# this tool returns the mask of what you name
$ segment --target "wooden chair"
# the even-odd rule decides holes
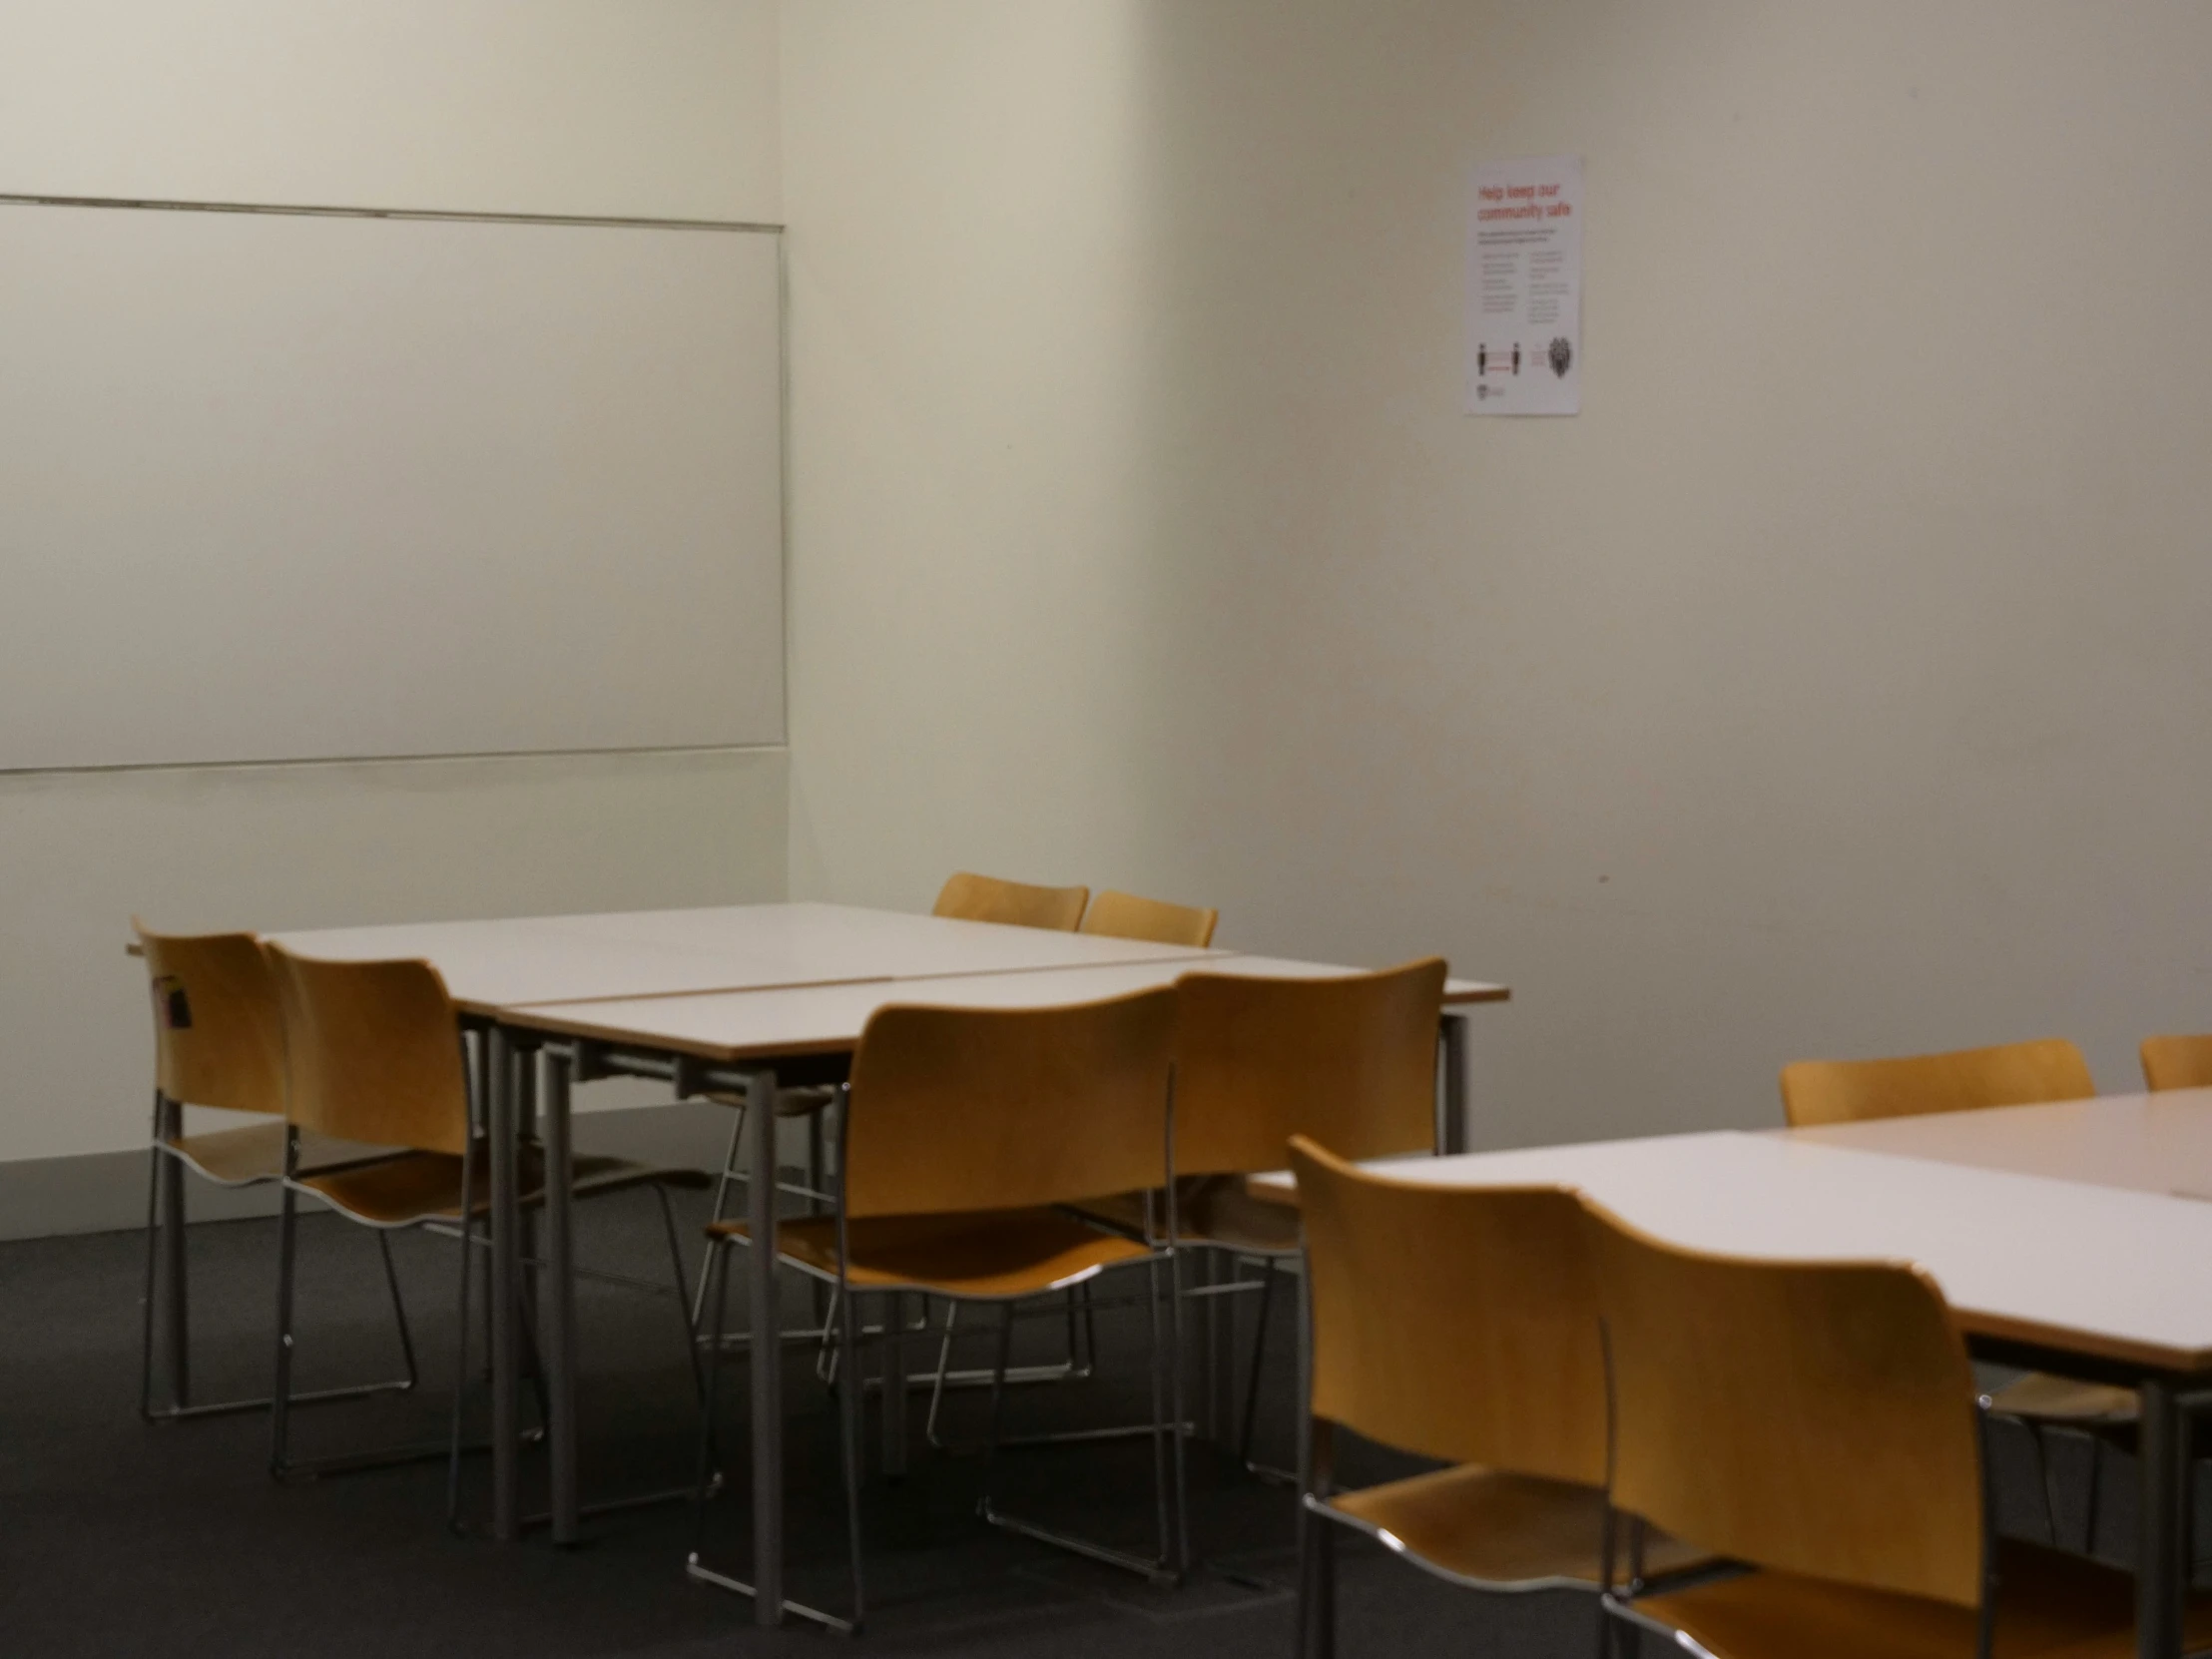
[[[1056,931],[1075,931],[1084,912],[1090,890],[1085,886],[1055,888],[1030,885],[961,871],[946,879],[931,912],[936,916],[1023,926]]]
[[[931,913],[935,916],[1025,926],[1057,931],[1075,931],[1089,895],[1088,887],[1048,888],[960,871],[944,882]],[[778,1118],[808,1121],[808,1178],[804,1185],[783,1184],[782,1190],[820,1208],[831,1198],[823,1188],[824,1144],[821,1115],[834,1098],[832,1086],[811,1086],[779,1091],[776,1106]],[[716,1222],[726,1217],[731,1191],[743,1188],[750,1177],[740,1162],[747,1106],[744,1096],[710,1091],[704,1097],[731,1108],[735,1115],[723,1164],[716,1177],[712,1216]],[[703,1270],[694,1311],[695,1326],[704,1315],[707,1276]],[[812,1334],[828,1338],[828,1329]]]
[[[1186,906],[1109,890],[1092,897],[1078,930],[1083,933],[1202,948],[1210,945],[1220,916],[1217,909]]]
[[[2156,1036],[2144,1039],[2140,1046],[2140,1060],[2147,1088],[2153,1092],[2212,1087],[2212,1036],[2185,1035],[2181,1036]]]
[[[260,940],[252,934],[176,935],[154,933],[136,918],[132,921],[151,980],[156,1055],[143,1316],[141,1415],[150,1420],[170,1420],[268,1408],[269,1396],[195,1404],[191,1398],[185,1173],[226,1188],[262,1185],[280,1180],[284,1172],[283,1039],[276,982]],[[416,1379],[410,1332],[387,1248],[383,1262],[407,1374],[399,1380],[299,1394],[297,1404],[409,1389]],[[309,1171],[332,1170],[383,1158],[386,1150],[316,1135],[302,1138],[300,1166]],[[187,1104],[253,1115],[265,1121],[198,1134],[186,1135],[182,1115]],[[163,1308],[169,1404],[154,1405],[157,1308]]]
[[[286,1156],[279,1229],[278,1318],[271,1467],[276,1479],[300,1471],[327,1473],[442,1455],[448,1460],[448,1520],[457,1525],[463,1386],[469,1374],[471,1256],[490,1241],[475,1231],[489,1209],[489,1162],[483,1127],[473,1120],[456,1013],[436,968],[422,961],[319,962],[270,945],[285,1036]],[[400,1229],[426,1229],[459,1239],[458,1354],[449,1438],[443,1446],[405,1448],[298,1463],[287,1454],[298,1197],[303,1193],[382,1238]],[[708,1178],[699,1171],[660,1169],[620,1159],[580,1155],[573,1158],[574,1193],[580,1200],[649,1185],[660,1201],[687,1364],[701,1386],[678,1236],[666,1197],[669,1187],[706,1188]],[[307,1134],[335,1136],[406,1150],[377,1164],[311,1173],[301,1167],[297,1152]],[[521,1203],[531,1209],[544,1200],[543,1156],[533,1142],[521,1148]],[[625,1281],[666,1296],[668,1287]]]
[[[1360,1160],[1439,1151],[1435,1072],[1445,961],[1431,957],[1374,973],[1306,980],[1191,972],[1178,981],[1176,1164],[1179,1177],[1179,1236],[1236,1282],[1243,1262],[1260,1261],[1259,1301],[1238,1437],[1238,1455],[1255,1473],[1284,1476],[1255,1462],[1252,1448],[1267,1328],[1282,1272],[1296,1265],[1301,1251],[1297,1209],[1250,1193],[1246,1177],[1283,1168],[1292,1136],[1303,1136],[1345,1158]],[[1226,1317],[1215,1286],[1206,1286],[1208,1321]]]
[[[1624,1626],[1657,1631],[1684,1647],[1734,1659],[1853,1659],[1878,1652],[1927,1659],[2123,1659],[2134,1652],[2132,1576],[2090,1560],[1996,1535],[1985,1497],[1983,1440],[1968,1350],[1933,1280],[1910,1266],[1863,1263],[1778,1263],[1707,1256],[1652,1240],[1591,1205],[1590,1250],[1608,1337],[1614,1429],[1611,1501],[1623,1514],[1755,1570],[1682,1587],[1608,1588],[1605,1607]],[[2193,1596],[2188,1623],[2193,1647],[2212,1635],[2212,1598]]]
[[[1173,1234],[1155,1247],[1085,1224],[1058,1208],[1106,1181],[1127,1189],[1165,1188],[1169,1172],[1168,1103],[1176,1002],[1174,991],[1161,989],[1089,1004],[1019,1011],[889,1006],[872,1015],[856,1048],[839,1115],[838,1204],[834,1215],[794,1219],[779,1225],[779,1256],[786,1265],[835,1287],[844,1365],[839,1396],[851,1570],[850,1619],[792,1604],[794,1611],[836,1628],[858,1630],[866,1608],[858,1520],[860,1386],[856,1295],[922,1295],[1001,1308],[980,1512],[985,1521],[1166,1582],[1181,1577],[1182,1453],[1174,1338],[1161,1336],[1160,1279],[1173,1262]],[[1160,1526],[1156,1555],[1148,1558],[1043,1528],[999,1511],[990,1494],[990,1456],[996,1444],[1015,1304],[1088,1281],[1108,1270],[1142,1265],[1150,1271],[1153,1332],[1153,1440]],[[704,1498],[732,1247],[750,1243],[746,1221],[716,1222],[708,1400],[700,1441]],[[701,1581],[750,1593],[746,1586],[703,1566],[697,1529],[688,1572]]]
[[[1598,1306],[1585,1255],[1585,1225],[1577,1197],[1562,1189],[1450,1189],[1364,1173],[1301,1135],[1289,1141],[1298,1180],[1311,1310],[1299,1654],[1324,1657],[1335,1650],[1334,1539],[1339,1526],[1363,1532],[1433,1575],[1477,1590],[1512,1591],[1564,1588],[1597,1593],[1603,1577],[1607,1432],[1605,1365]],[[1339,1427],[1449,1466],[1350,1492],[1335,1488],[1333,1447]],[[1641,1570],[1657,1578],[1696,1564],[1697,1553],[1663,1537],[1646,1541]]]
[[[2045,1039],[1995,1047],[1854,1062],[1805,1061],[1785,1066],[1780,1081],[1787,1120],[1795,1128],[1891,1117],[2084,1099],[2096,1093],[2087,1065],[2077,1045],[2063,1039]],[[2046,1524],[2052,1542],[2057,1543],[2056,1518],[2040,1436],[2045,1428],[2067,1427],[2090,1437],[2092,1454],[2083,1548],[2093,1543],[2098,1488],[2096,1439],[2127,1430],[2137,1415],[2136,1395],[2125,1388],[2030,1373],[1994,1389],[1986,1400],[1991,1409],[2024,1425],[2035,1438]]]
[[[1259,1299],[1236,1444],[1249,1471],[1288,1484],[1294,1474],[1256,1462],[1252,1448],[1265,1344],[1279,1277],[1299,1261],[1299,1218],[1295,1202],[1257,1196],[1247,1186],[1248,1175],[1283,1169],[1291,1136],[1301,1134],[1356,1160],[1434,1151],[1438,1149],[1435,1059],[1446,963],[1433,957],[1378,972],[1317,978],[1286,978],[1195,972],[1178,979],[1176,1110],[1177,1236],[1183,1252],[1196,1254],[1208,1282],[1191,1289],[1206,1324],[1197,1338],[1208,1361],[1227,1344],[1219,1327],[1229,1295],[1255,1291]],[[1127,1192],[1087,1199],[1074,1208],[1088,1218],[1137,1238],[1154,1237],[1162,1210],[1155,1194]],[[1243,1265],[1258,1261],[1258,1280],[1242,1280]]]
[[[2087,1098],[2096,1090],[2078,1046],[2064,1039],[2045,1039],[1986,1048],[1853,1062],[1803,1061],[1785,1066],[1780,1077],[1788,1123],[1797,1127]]]

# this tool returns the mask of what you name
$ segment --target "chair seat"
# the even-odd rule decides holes
[[[800,1087],[778,1089],[774,1114],[779,1118],[799,1118],[814,1115],[828,1109],[835,1098],[836,1088],[825,1085],[811,1085]],[[701,1098],[737,1110],[745,1110],[748,1105],[747,1097],[741,1093],[725,1091],[706,1091]]]
[[[2030,1373],[1995,1390],[1989,1397],[1990,1410],[2028,1420],[2064,1423],[2087,1427],[2134,1423],[2139,1413],[2138,1397],[2132,1390],[2117,1386],[2084,1382],[2046,1374]]]
[[[376,1226],[406,1226],[428,1221],[459,1221],[461,1211],[463,1159],[447,1154],[411,1152],[381,1163],[322,1174],[302,1180],[299,1184],[353,1219]],[[713,1182],[703,1171],[656,1167],[613,1157],[575,1155],[571,1190],[582,1198],[647,1184],[704,1190]],[[543,1151],[528,1146],[522,1160],[520,1202],[526,1206],[543,1203]],[[479,1157],[472,1184],[471,1213],[482,1216],[489,1207],[489,1161]]]
[[[1716,1659],[1861,1659],[1877,1653],[1888,1659],[1973,1659],[1977,1616],[1975,1610],[1922,1597],[1860,1588],[1778,1571],[1758,1571],[1634,1602],[1635,1612],[1687,1634]],[[2001,1541],[1999,1598],[1992,1659],[2127,1659],[2134,1653],[2133,1576],[2091,1560],[2015,1540]],[[2187,1647],[2196,1648],[2212,1637],[2212,1597],[2192,1595],[2187,1613]]]
[[[1300,1212],[1294,1207],[1249,1193],[1243,1175],[1191,1177],[1179,1183],[1182,1199],[1177,1218],[1179,1243],[1267,1254],[1291,1254],[1301,1248]],[[1138,1239],[1144,1235],[1147,1193],[1137,1192],[1086,1200],[1068,1207],[1084,1217]]]
[[[278,1118],[265,1122],[171,1139],[161,1143],[203,1178],[221,1185],[240,1186],[278,1179],[283,1173],[286,1124]],[[299,1170],[304,1173],[327,1171],[396,1157],[394,1149],[374,1147],[303,1130],[299,1134]]]
[[[1135,1241],[1099,1230],[1053,1210],[1039,1208],[946,1215],[857,1218],[847,1224],[849,1283],[859,1289],[909,1289],[951,1297],[997,1299],[1026,1296],[1062,1288],[1116,1265],[1147,1259],[1150,1253]],[[836,1218],[809,1217],[779,1224],[779,1256],[823,1276],[833,1278],[837,1271]],[[712,1236],[747,1239],[750,1227],[741,1219],[711,1225]]]
[[[1572,1583],[1596,1589],[1601,1581],[1605,1496],[1598,1488],[1464,1464],[1330,1497],[1326,1507],[1364,1530],[1382,1536],[1419,1565],[1458,1580],[1501,1589]],[[1655,1531],[1647,1536],[1643,1561],[1647,1578],[1676,1572],[1708,1559],[1705,1554]],[[1618,1571],[1626,1573],[1625,1552]]]

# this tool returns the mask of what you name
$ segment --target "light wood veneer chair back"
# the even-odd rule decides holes
[[[150,978],[157,1052],[157,1087],[172,1101],[281,1117],[283,1111],[284,1030],[275,975],[260,939],[246,932],[191,936],[156,934],[133,918]]]
[[[1353,1168],[1302,1136],[1289,1143],[1298,1178],[1312,1297],[1312,1409],[1315,1415],[1418,1455],[1601,1487],[1606,1474],[1606,1373],[1595,1285],[1587,1263],[1585,1223],[1578,1197],[1562,1189],[1452,1189],[1387,1179]]]
[[[1338,1155],[1355,1160],[1433,1150],[1435,1142],[1435,1057],[1446,964],[1436,957],[1376,973],[1303,980],[1191,972],[1177,982],[1181,1005],[1177,1041],[1176,1158],[1178,1175],[1247,1173],[1282,1168],[1291,1136],[1303,1134]]]
[[[2001,1046],[1907,1057],[1850,1062],[1804,1061],[1784,1067],[1780,1085],[1789,1124],[1800,1127],[1882,1118],[2087,1098],[2096,1090],[2079,1047],[2065,1039],[2045,1039]]]
[[[1107,889],[1091,900],[1078,929],[1083,933],[1202,948],[1209,946],[1218,922],[1218,909],[1186,906]]]
[[[1159,1188],[1166,1182],[1168,1105],[1177,995],[1164,988],[1094,1003],[1036,1009],[994,1010],[892,1006],[876,1010],[863,1031],[852,1062],[842,1165],[844,1212],[851,1219],[1034,1207],[1076,1201],[1099,1191]]]
[[[2140,1060],[2147,1088],[2152,1091],[2212,1087],[2212,1036],[2184,1035],[2147,1037],[2140,1045]]]
[[[1054,888],[1030,885],[961,871],[951,876],[943,885],[931,911],[935,916],[1025,926],[1058,931],[1076,930],[1090,893],[1087,886]]]
[[[1984,1586],[1982,1479],[1974,1382],[1963,1340],[1935,1284],[1913,1267],[1881,1264],[1783,1264],[1708,1256],[1653,1241],[1588,1202],[1590,1251],[1608,1335],[1614,1413],[1612,1502],[1685,1541],[1754,1564],[1975,1608]]]
[[[423,961],[330,962],[298,957],[270,944],[285,1022],[289,1118],[297,1125],[361,1143],[456,1155],[465,1154],[468,1134],[467,1088],[454,1008],[436,968]]]

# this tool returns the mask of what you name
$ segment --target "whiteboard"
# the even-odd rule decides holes
[[[780,255],[774,234],[630,226],[328,217],[0,204],[0,770],[765,744],[784,740]]]

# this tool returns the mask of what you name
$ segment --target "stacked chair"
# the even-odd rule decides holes
[[[449,1521],[458,1524],[463,1384],[469,1374],[472,1258],[489,1241],[475,1232],[489,1205],[489,1158],[482,1125],[473,1117],[456,1012],[434,967],[415,961],[325,962],[298,957],[271,944],[286,1038],[287,1142],[279,1236],[276,1382],[272,1444],[272,1473],[328,1472],[415,1458],[439,1448],[407,1447],[294,1464],[287,1439],[298,1199],[303,1195],[383,1239],[393,1231],[423,1229],[458,1237],[459,1341],[447,1456]],[[678,1233],[667,1200],[669,1188],[706,1188],[704,1173],[579,1155],[573,1161],[573,1191],[580,1201],[647,1187],[658,1196],[671,1257],[672,1287],[685,1353],[698,1382]],[[299,1137],[311,1131],[404,1149],[401,1156],[358,1168],[307,1174],[297,1164]],[[527,1142],[522,1149],[521,1204],[529,1210],[544,1202],[542,1150]]]
[[[2079,1047],[2064,1039],[2044,1039],[2001,1046],[1855,1062],[1799,1061],[1782,1069],[1781,1090],[1788,1122],[1797,1128],[1891,1117],[2086,1099],[2096,1090]],[[2047,1534],[2057,1544],[2058,1530],[2042,1436],[2049,1429],[2071,1430],[2088,1438],[2091,1458],[2082,1545],[2085,1552],[2095,1544],[2100,1441],[2126,1442],[2139,1409],[2132,1390],[2032,1372],[1994,1389],[1984,1402],[1992,1412],[2022,1424],[2034,1438]]]
[[[1606,1580],[1607,1397],[1604,1347],[1578,1201],[1559,1189],[1458,1190],[1410,1184],[1360,1171],[1302,1136],[1290,1141],[1305,1225],[1311,1303],[1309,1424],[1302,1460],[1304,1509],[1300,1655],[1321,1659],[1335,1651],[1335,1532],[1345,1527],[1365,1534],[1436,1576],[1471,1589],[1503,1593],[1562,1588],[1596,1596]],[[1352,1491],[1337,1487],[1334,1450],[1339,1429],[1443,1463],[1438,1470]],[[1637,1581],[1661,1581],[1697,1564],[1699,1552],[1650,1532],[1635,1547]]]
[[[2152,1092],[2212,1087],[2212,1035],[2185,1035],[2181,1036],[2156,1036],[2144,1039],[2140,1046],[2140,1061],[2147,1088]]]
[[[835,1212],[782,1224],[777,1247],[784,1264],[834,1288],[845,1362],[838,1390],[850,1568],[850,1610],[843,1616],[793,1605],[803,1615],[839,1629],[858,1630],[867,1612],[860,1513],[860,1298],[923,1294],[959,1304],[995,1305],[1000,1315],[981,1511],[987,1521],[1168,1582],[1181,1576],[1182,1456],[1174,1297],[1161,1295],[1178,1249],[1171,1216],[1160,1238],[1138,1240],[1088,1225],[1060,1208],[1105,1182],[1134,1191],[1170,1186],[1169,1099],[1177,994],[1164,989],[1088,1004],[1013,1012],[886,1006],[866,1025],[840,1096]],[[1087,1282],[1107,1270],[1146,1269],[1153,1330],[1153,1420],[1157,1537],[1150,1557],[1005,1514],[990,1495],[989,1460],[996,1440],[1016,1304]],[[712,1460],[715,1397],[731,1251],[751,1244],[744,1221],[715,1223],[708,1404],[701,1435],[700,1526]],[[697,1533],[687,1569],[695,1579],[750,1595],[750,1586],[708,1567]]]
[[[2132,1576],[2077,1556],[1996,1535],[1987,1497],[1983,1421],[1966,1346],[1936,1284],[1913,1267],[1878,1263],[1780,1263],[1715,1257],[1657,1242],[1592,1205],[1590,1250],[1611,1360],[1613,1505],[1625,1516],[1747,1568],[1687,1585],[1614,1583],[1605,1604],[1623,1632],[1652,1630],[1686,1651],[1728,1659],[1848,1659],[1879,1653],[1930,1659],[2125,1659],[2135,1651]],[[2193,1594],[2187,1612],[2189,1647],[2212,1637],[2212,1598]]]
[[[1433,957],[1374,973],[1299,979],[1193,972],[1178,980],[1176,1111],[1177,1237],[1183,1250],[1236,1274],[1246,1262],[1260,1265],[1259,1308],[1237,1444],[1240,1458],[1261,1473],[1251,1454],[1266,1335],[1282,1271],[1296,1265],[1300,1249],[1298,1209],[1250,1190],[1248,1176],[1282,1169],[1291,1137],[1302,1134],[1356,1159],[1433,1153],[1439,1146],[1434,1064],[1446,963]],[[1136,1236],[1163,1207],[1154,1194],[1124,1193],[1084,1202],[1084,1214]],[[1195,1286],[1189,1294],[1205,1303],[1208,1351],[1221,1297],[1242,1282],[1232,1278]]]
[[[150,977],[156,1050],[143,1324],[141,1413],[149,1420],[172,1420],[270,1408],[270,1395],[201,1403],[192,1400],[184,1176],[188,1174],[225,1188],[265,1186],[285,1178],[288,1132],[285,1118],[283,1025],[275,975],[260,940],[251,934],[175,935],[153,933],[135,918],[133,924]],[[396,1380],[295,1395],[294,1404],[410,1389],[417,1379],[413,1347],[387,1241],[378,1237],[406,1375]],[[379,1161],[385,1151],[309,1131],[296,1137],[295,1168],[303,1176],[326,1174]],[[260,1122],[187,1136],[182,1115],[187,1104],[251,1115]],[[155,1381],[158,1308],[167,1373],[167,1403],[157,1404]]]
[[[1085,910],[1078,931],[1087,934],[1203,948],[1210,946],[1218,921],[1218,909],[1187,906],[1109,890],[1098,893]]]
[[[931,911],[934,916],[1026,926],[1061,932],[1076,930],[1090,896],[1088,887],[1043,887],[960,871],[945,880]],[[833,1097],[833,1085],[819,1084],[780,1090],[775,1108],[779,1119],[805,1120],[808,1126],[808,1164],[805,1184],[782,1188],[819,1209],[831,1198],[824,1189],[825,1148],[822,1114]],[[744,1138],[747,1103],[743,1095],[709,1091],[702,1097],[731,1109],[735,1117],[722,1166],[715,1179],[712,1219],[719,1222],[729,1213],[730,1195],[750,1178],[739,1160]],[[706,1275],[703,1271],[693,1312],[695,1326],[705,1318]],[[1121,895],[1100,894],[1101,900]]]

